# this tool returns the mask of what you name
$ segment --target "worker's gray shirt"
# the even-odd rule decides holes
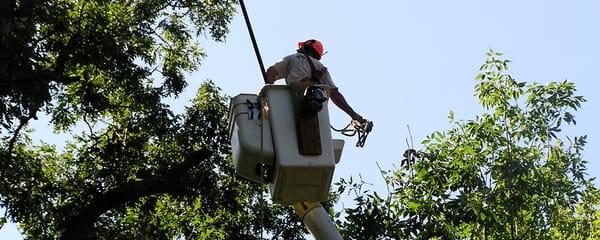
[[[308,78],[310,79],[311,73],[311,69],[305,55],[301,53],[296,53],[287,56],[275,63],[272,67],[277,71],[277,75],[275,79],[285,78],[287,84],[298,81]],[[331,89],[337,88],[331,79],[331,77],[325,66],[318,60],[309,56],[311,59],[316,70],[323,70],[322,80],[321,84],[329,85]]]

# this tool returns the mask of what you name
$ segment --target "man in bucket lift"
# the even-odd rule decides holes
[[[311,39],[306,41],[298,43],[298,48],[297,53],[289,55],[285,57],[267,69],[266,73],[267,79],[267,83],[271,84],[280,79],[285,78],[287,84],[298,81],[317,81],[321,84],[327,85],[331,88],[330,97],[334,104],[350,116],[355,124],[362,125],[367,121],[363,117],[354,111],[347,102],[344,97],[333,82],[327,68],[319,61],[324,53],[324,49],[323,45],[319,40]]]

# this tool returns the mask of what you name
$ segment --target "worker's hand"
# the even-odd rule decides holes
[[[361,120],[353,120],[350,122],[354,128],[355,129],[361,132],[368,133],[373,129],[373,122],[364,118]]]
[[[373,127],[373,122],[363,118],[360,120],[352,120],[351,123],[355,129],[361,129],[362,131],[367,132],[367,133],[371,131]]]
[[[360,122],[364,121],[364,119],[361,115],[357,114],[353,116],[352,115],[352,120],[355,120]]]
[[[268,68],[265,75],[266,75],[266,83],[269,84],[273,84],[275,81],[277,77],[277,73],[278,74],[275,68],[271,67],[269,68]]]
[[[265,80],[265,84],[273,84],[274,82],[274,78],[267,73],[266,77],[267,75],[267,78]]]

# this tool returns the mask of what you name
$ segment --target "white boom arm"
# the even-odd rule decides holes
[[[309,228],[309,230],[316,240],[343,240],[342,235],[338,232],[334,223],[327,212],[320,203],[316,202],[304,202],[294,204],[293,206],[297,215],[301,218],[303,223]]]

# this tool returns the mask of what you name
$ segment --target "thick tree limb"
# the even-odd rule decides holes
[[[110,210],[117,208],[146,196],[165,193],[170,194],[180,194],[186,191],[186,186],[184,180],[185,176],[191,167],[209,158],[210,154],[207,150],[192,155],[180,164],[175,166],[167,171],[163,176],[154,176],[134,181],[127,182],[120,186],[105,193],[99,193],[87,204],[79,209],[76,214],[66,221],[64,225],[63,240],[76,240],[89,239],[95,223],[101,215]]]

